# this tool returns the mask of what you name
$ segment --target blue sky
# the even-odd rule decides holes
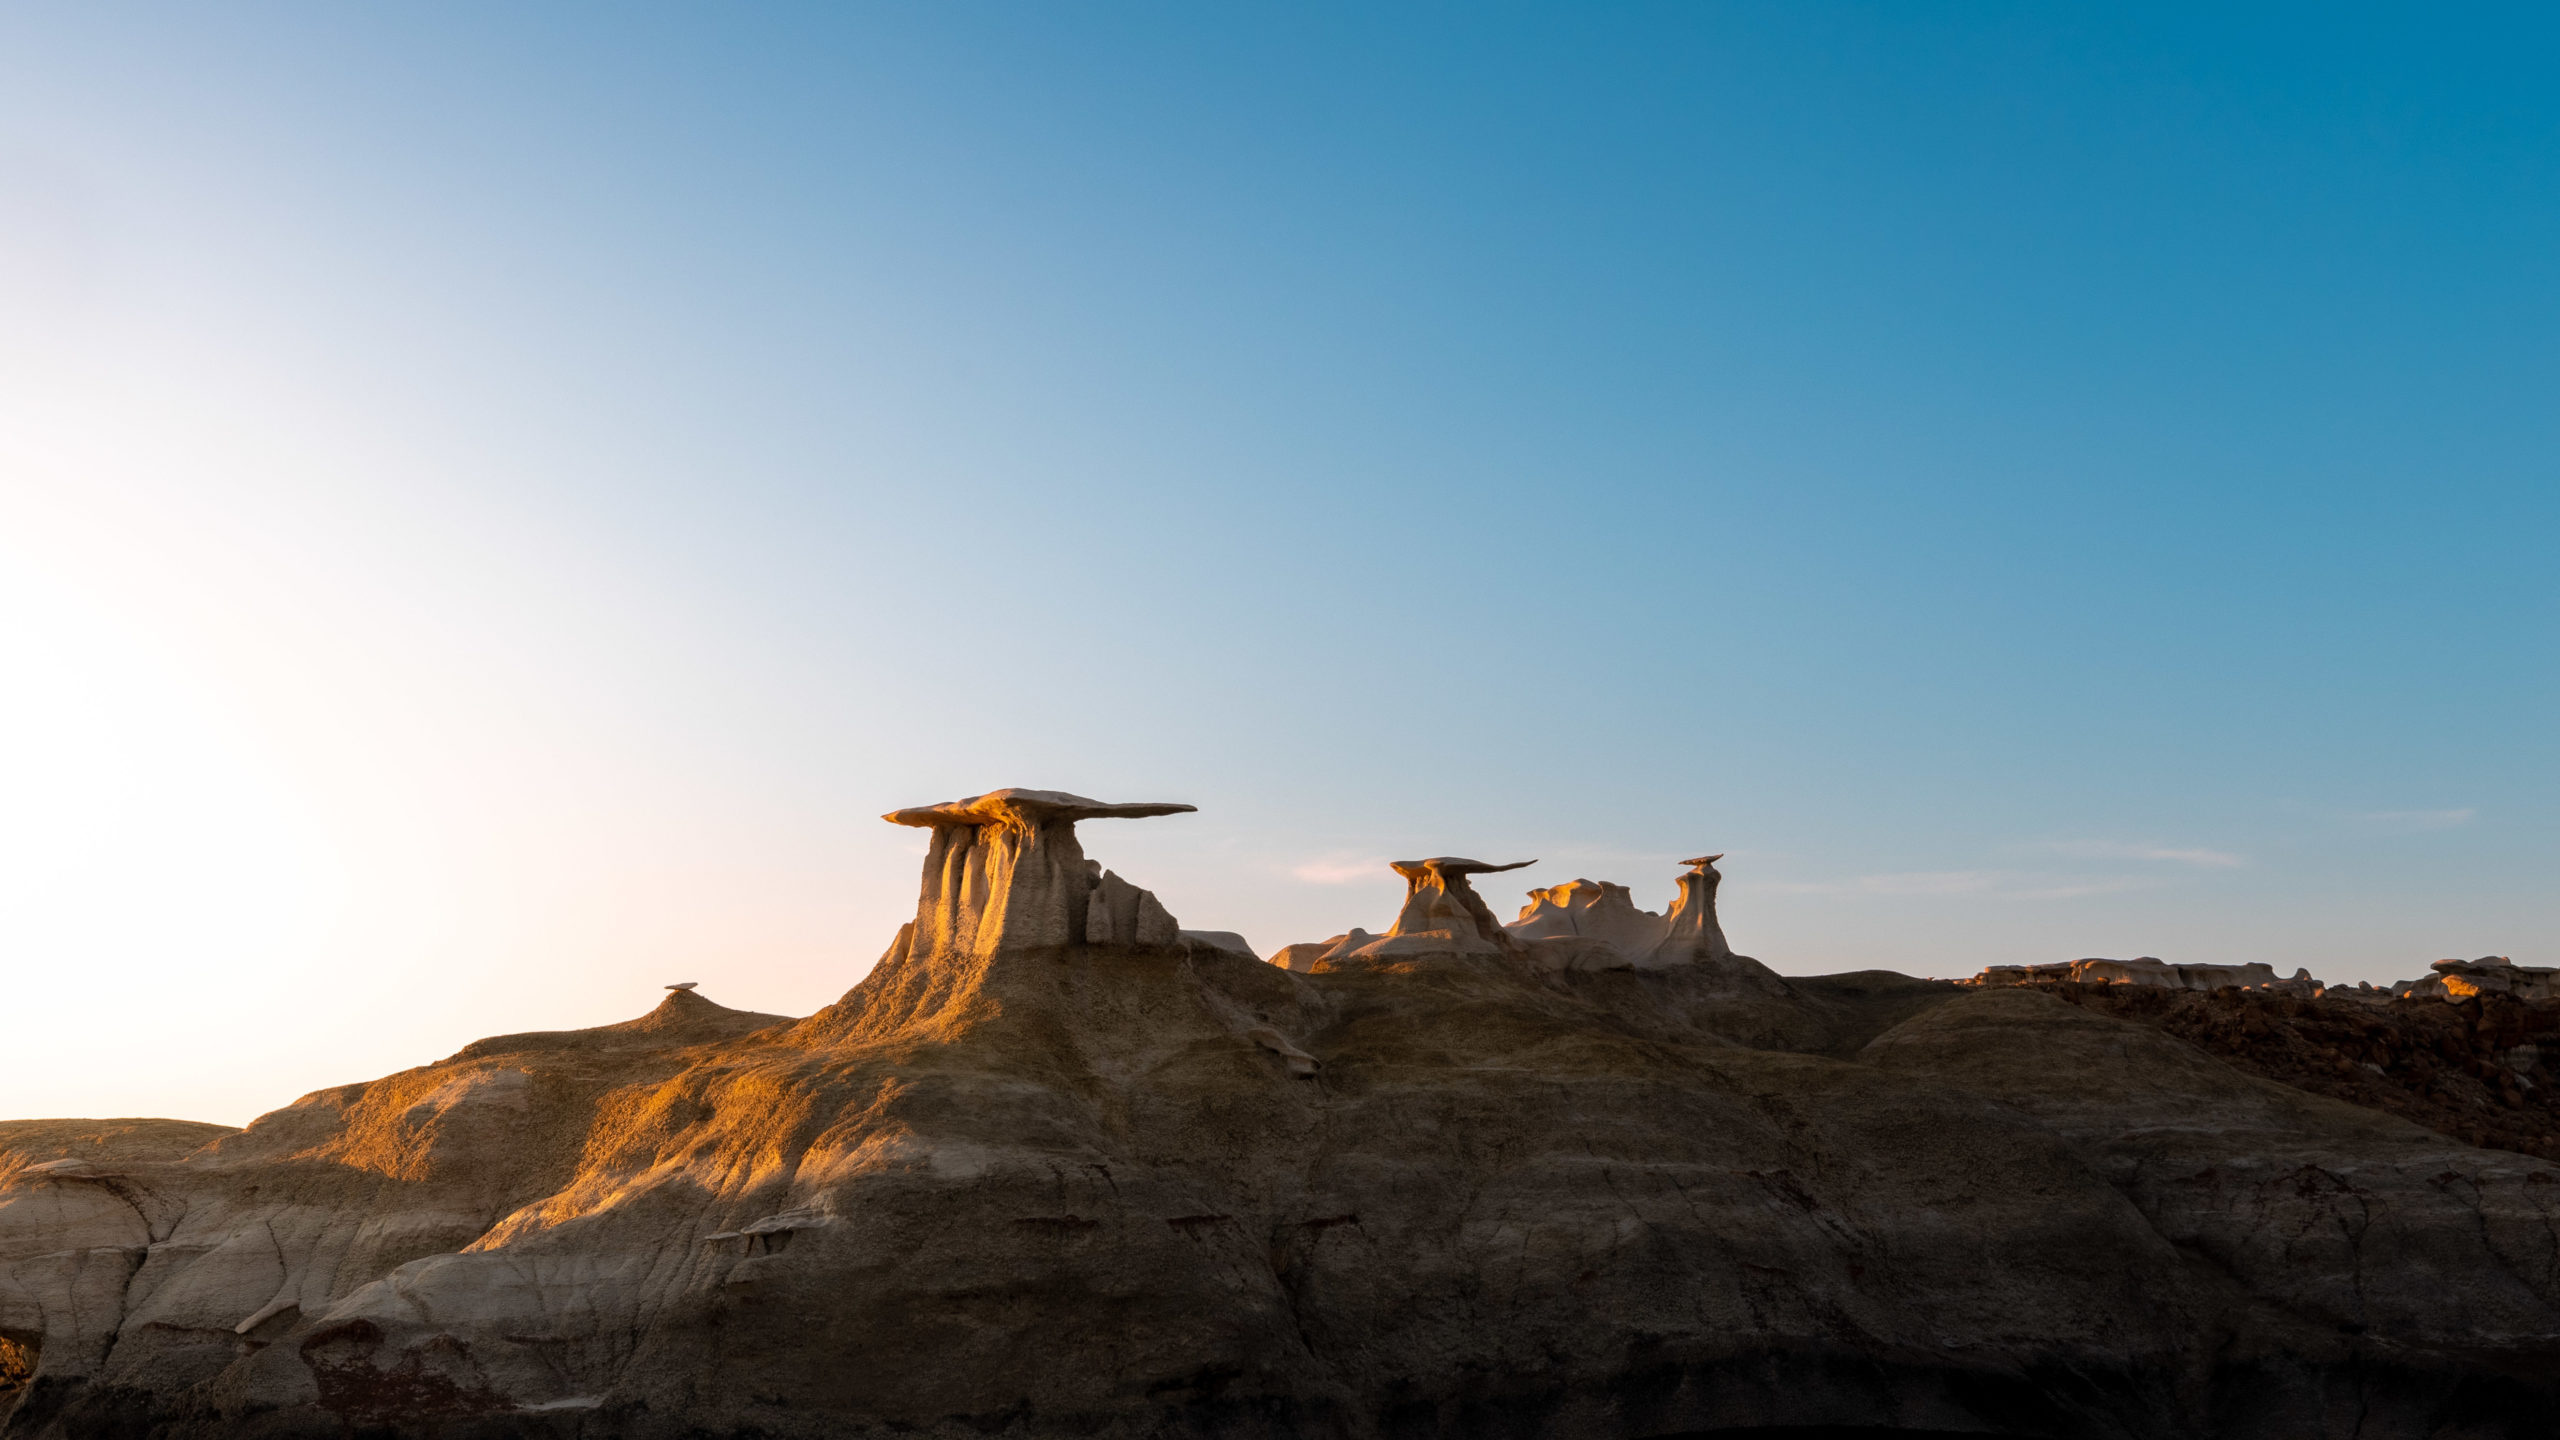
[[[1198,816],[1091,828],[1088,847],[1199,928],[1238,928],[1264,949],[1390,919],[1404,854],[1541,858],[1527,885],[1591,874],[1665,904],[1679,856],[1726,849],[1726,925],[1739,947],[1793,972],[2151,954],[2382,981],[2457,953],[2559,964],[2551,581],[2560,409],[2560,28],[2534,9],[1861,7],[81,7],[0,14],[0,584],[15,736],[0,752],[0,951],[53,1037],[0,1058],[0,1113],[247,1114],[500,1031],[624,1019],[680,978],[729,1003],[805,1013],[857,979],[913,901],[913,842],[878,813],[1012,783],[1200,804]]]

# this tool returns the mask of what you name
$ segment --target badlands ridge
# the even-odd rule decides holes
[[[618,1026],[491,1037],[431,1066],[312,1094],[239,1130],[166,1119],[0,1123],[0,1436],[47,1437],[1591,1436],[2547,1436],[2560,1430],[2560,1125],[2548,1061],[2560,1048],[2549,971],[2457,961],[2396,993],[2145,961],[1999,969],[1966,986],[1877,973],[1787,978],[1732,950],[1716,917],[1717,856],[1690,861],[1667,913],[1639,910],[1625,886],[1576,879],[1500,924],[1474,883],[1511,866],[1448,856],[1397,863],[1409,895],[1392,925],[1257,955],[1232,933],[1183,930],[1154,895],[1084,857],[1077,823],[1186,811],[1016,789],[887,816],[931,831],[917,915],[860,985],[805,1020],[731,1010],[687,990]]]

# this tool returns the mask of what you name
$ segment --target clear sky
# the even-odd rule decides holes
[[[859,979],[913,904],[918,843],[878,813],[1013,784],[1199,805],[1197,816],[1086,826],[1087,847],[1197,928],[1239,929],[1263,950],[1391,920],[1405,854],[1541,860],[1487,897],[1587,874],[1666,904],[1680,856],[1725,849],[1727,931],[1778,969],[1967,974],[1984,964],[2140,953],[2383,981],[2454,954],[2560,965],[2553,563],[2560,477],[2560,33],[2547,8],[1672,5],[126,6],[80,2],[0,10],[0,1104],[0,1116],[157,1113],[238,1122],[307,1090],[426,1062],[485,1034],[628,1019],[681,979],[726,1004],[805,1014]]]

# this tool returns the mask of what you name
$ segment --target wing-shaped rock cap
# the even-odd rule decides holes
[[[1018,788],[1008,788],[941,804],[896,810],[881,817],[892,823],[915,827],[978,826],[993,824],[1037,824],[1052,820],[1075,821],[1102,818],[1143,818],[1196,811],[1195,805],[1167,802],[1107,803],[1063,792]]]
[[[1174,945],[1180,941],[1178,926],[1153,895],[1086,860],[1073,828],[1084,819],[1149,817],[1194,811],[1192,805],[1166,802],[1111,804],[1063,792],[1010,787],[942,804],[897,810],[882,817],[892,823],[932,829],[915,922],[902,941],[910,954],[991,956],[1000,952],[1080,944]]]
[[[1390,868],[1413,884],[1425,883],[1426,878],[1436,877],[1445,881],[1449,877],[1494,873],[1523,868],[1537,861],[1528,861],[1497,864],[1461,857],[1442,856],[1419,860],[1390,862]]]
[[[1408,896],[1389,937],[1415,939],[1431,946],[1465,952],[1509,952],[1517,947],[1469,882],[1468,876],[1504,872],[1537,863],[1533,860],[1499,865],[1463,857],[1443,856],[1420,860],[1391,862],[1391,868],[1408,881]]]

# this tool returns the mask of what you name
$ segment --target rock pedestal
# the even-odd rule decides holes
[[[1655,965],[1729,962],[1736,957],[1721,928],[1715,903],[1721,875],[1713,862],[1724,857],[1720,853],[1681,861],[1691,868],[1678,879],[1678,895],[1668,914],[1668,933],[1652,960]]]
[[[1078,821],[1105,818],[1140,818],[1190,812],[1197,807],[1176,803],[1109,804],[1057,791],[1006,789],[943,804],[898,810],[883,817],[892,823],[927,828],[932,832],[909,950],[912,954],[991,957],[999,953],[1084,944],[1173,945],[1180,930],[1154,896],[1087,860],[1075,833]]]

